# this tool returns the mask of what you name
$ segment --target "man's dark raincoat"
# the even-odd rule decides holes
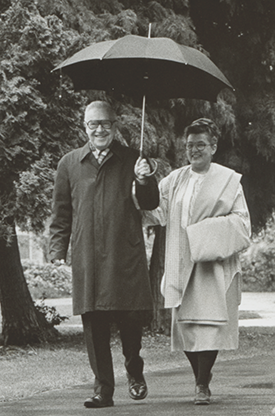
[[[73,314],[82,314],[89,311],[102,310],[147,310],[152,309],[152,303],[140,211],[136,209],[132,197],[132,184],[134,180],[134,165],[139,155],[137,151],[121,145],[118,141],[113,141],[110,152],[100,166],[90,150],[88,143],[83,147],[72,151],[61,159],[58,166],[54,191],[53,214],[50,230],[51,234],[50,253],[51,259],[65,259],[71,235],[72,255],[73,287]],[[157,183],[154,178],[149,178],[147,185],[136,184],[136,195],[141,209],[152,210],[158,206],[159,198]]]

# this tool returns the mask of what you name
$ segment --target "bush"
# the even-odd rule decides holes
[[[252,247],[252,249],[241,255],[241,259],[243,275],[243,291],[251,291],[258,292],[265,291],[270,292],[275,291],[275,245],[260,244],[256,249]]]
[[[66,297],[71,296],[72,290],[72,281],[71,268],[66,265],[56,266],[51,263],[41,264],[34,263],[29,261],[23,260],[22,262],[24,274],[31,294],[34,299],[47,298],[51,298]]]
[[[267,292],[275,291],[275,212],[267,223],[265,228],[258,235],[254,235],[251,246],[244,252],[240,255],[243,271],[243,290],[246,291],[269,291]]]
[[[46,305],[44,301],[46,299],[42,297],[42,299],[36,302],[35,303],[35,307],[38,311],[44,315],[47,321],[51,326],[55,326],[70,318],[67,316],[63,316],[59,314],[54,306],[50,306]]]

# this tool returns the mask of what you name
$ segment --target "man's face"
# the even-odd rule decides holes
[[[90,141],[97,149],[102,150],[106,148],[110,145],[114,138],[116,129],[114,119],[110,111],[106,108],[98,108],[96,107],[91,109],[87,110],[85,114],[86,132]],[[113,124],[108,128],[104,127],[100,124],[95,123],[95,127],[91,126],[91,122],[97,122],[109,121]],[[90,127],[86,124],[89,123]]]

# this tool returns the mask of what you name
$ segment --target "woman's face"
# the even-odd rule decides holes
[[[187,137],[186,150],[188,159],[191,164],[193,170],[198,173],[204,173],[208,171],[213,156],[217,149],[217,144],[212,145],[210,144],[209,137],[208,133],[200,133],[198,134],[191,134]]]

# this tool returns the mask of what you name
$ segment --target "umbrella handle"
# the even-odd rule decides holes
[[[153,171],[149,174],[146,174],[146,178],[147,177],[153,176],[156,172],[158,168],[158,164],[156,160],[154,159],[148,159],[148,162],[152,170]]]

